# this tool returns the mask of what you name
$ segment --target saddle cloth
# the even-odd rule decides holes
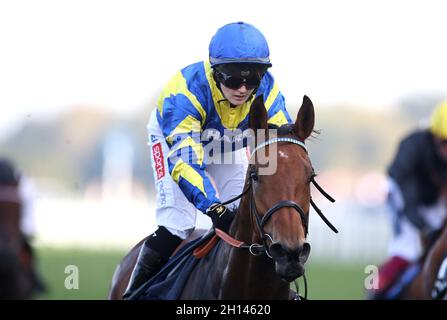
[[[195,257],[193,253],[195,249],[203,245],[213,237],[214,232],[209,232],[202,237],[188,243],[183,247],[174,255],[168,261],[158,273],[139,288],[129,299],[134,300],[175,300],[179,299],[190,274],[200,259]],[[217,245],[209,254],[209,258],[217,252]]]
[[[400,296],[403,291],[419,273],[421,269],[421,267],[420,263],[414,263],[414,264],[408,267],[404,272],[401,277],[397,280],[395,284],[393,285],[385,292],[384,297],[387,300],[392,300],[399,299]]]

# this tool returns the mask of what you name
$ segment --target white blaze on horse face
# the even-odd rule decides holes
[[[288,159],[288,155],[284,152],[280,150],[278,154],[280,158]]]

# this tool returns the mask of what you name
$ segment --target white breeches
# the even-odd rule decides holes
[[[388,256],[399,256],[409,261],[416,261],[422,254],[423,249],[420,236],[420,232],[404,215],[394,222],[399,223],[400,232],[394,233],[388,247]],[[420,214],[425,220],[430,227],[434,230],[441,228],[446,216],[447,206],[446,198],[440,197],[437,203],[431,206],[422,206],[419,208]],[[403,205],[403,201],[400,189],[396,183],[391,178],[389,181],[390,202],[393,205],[390,205],[391,213],[394,219],[397,219],[397,211],[402,209]]]

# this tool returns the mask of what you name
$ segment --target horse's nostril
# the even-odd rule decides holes
[[[291,249],[286,247],[279,243],[275,243],[270,246],[269,250],[272,258],[278,262],[296,261],[303,264],[306,262],[309,256],[311,247],[309,243],[305,243],[301,246],[295,249]]]
[[[299,259],[301,263],[305,263],[307,260],[310,254],[311,247],[309,243],[308,244],[307,242],[303,244],[302,249],[300,254]]]
[[[295,249],[288,249],[290,250],[285,249],[287,252],[289,259],[294,261],[298,261],[302,263],[306,262],[307,259],[310,253],[310,244],[306,243],[304,243],[304,244]]]
[[[273,259],[277,260],[283,258],[285,258],[287,255],[287,250],[279,243],[275,243],[270,246],[270,253]]]

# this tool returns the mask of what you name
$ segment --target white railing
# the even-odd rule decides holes
[[[37,233],[37,244],[44,246],[76,246],[96,248],[115,248],[126,249],[133,245],[156,229],[154,209],[154,204],[146,201],[134,201],[112,200],[104,201],[57,199],[39,199],[36,204],[35,218]],[[351,261],[367,262],[376,261],[385,256],[387,243],[390,234],[390,230],[386,213],[383,208],[367,209],[353,203],[338,203],[323,205],[319,204],[326,216],[339,230],[338,234],[333,233],[324,223],[312,209],[310,218],[309,241],[312,247],[311,258],[322,259],[338,262]],[[210,219],[203,214],[197,213],[197,225],[202,228],[207,228],[211,226]]]

